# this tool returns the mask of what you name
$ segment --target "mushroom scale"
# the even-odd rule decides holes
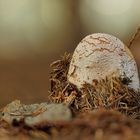
[[[124,79],[124,78],[128,78],[130,82],[129,81],[128,87],[131,88],[136,91],[139,91],[140,86],[139,84],[139,80],[137,66],[134,58],[132,54],[126,45],[121,41],[117,38],[111,35],[102,33],[96,33],[87,36],[79,43],[75,50],[71,60],[67,78],[69,82],[77,86],[78,89],[83,88],[83,85],[87,83],[92,84],[94,79],[95,80],[101,80],[111,75],[111,76],[118,77]]]

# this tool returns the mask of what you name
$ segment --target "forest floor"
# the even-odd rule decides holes
[[[47,102],[36,104],[27,105],[23,104],[18,100],[11,102],[13,103],[8,104],[0,110],[0,140],[64,140],[88,140],[139,140],[140,138],[140,115],[139,111],[140,111],[138,94],[134,94],[134,92],[127,90],[127,86],[120,82],[116,79],[110,79],[115,80],[114,83],[118,82],[118,87],[111,90],[116,94],[109,93],[112,100],[108,100],[110,106],[107,108],[102,107],[102,101],[97,99],[95,100],[91,95],[99,95],[94,90],[90,90],[90,96],[89,95],[89,89],[93,89],[93,87],[87,87],[83,92],[79,92],[73,85],[68,84],[66,77],[70,59],[71,55],[66,55],[61,58],[63,59],[57,61],[53,63],[53,69],[50,76],[51,84],[51,89],[48,95],[49,95],[50,100]],[[103,90],[105,90],[104,86],[108,87],[109,82],[104,81],[108,83],[102,83]],[[38,89],[34,91],[39,93]],[[34,72],[34,76],[38,72]],[[42,87],[46,87],[45,83]],[[99,84],[96,88],[100,88]],[[99,105],[99,108],[94,107]],[[13,68],[13,72],[14,70],[17,68]],[[48,69],[47,67],[44,68]],[[4,98],[7,99],[7,97]]]

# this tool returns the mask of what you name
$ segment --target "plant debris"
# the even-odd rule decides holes
[[[10,124],[17,123],[23,121],[24,121],[25,125],[31,126],[39,124],[43,122],[51,121],[64,120],[70,120],[72,115],[70,110],[66,105],[62,104],[50,104],[46,103],[36,104],[26,105],[22,104],[19,100],[16,100],[9,104],[5,107],[4,107],[2,111],[2,115],[1,119],[5,121]]]
[[[100,81],[94,80],[92,85],[85,84],[83,89],[79,90],[72,84],[68,82],[67,77],[69,66],[71,59],[71,55],[66,53],[65,53],[61,60],[53,62],[51,65],[52,69],[50,80],[51,82],[51,91],[50,98],[51,102],[56,103],[64,103],[70,106],[70,108],[76,112],[82,112],[89,111],[100,108],[103,108],[116,110],[122,113],[135,119],[140,119],[140,93],[136,92],[132,89],[128,88],[129,80],[127,77],[122,79],[119,77],[115,77],[111,75]]]

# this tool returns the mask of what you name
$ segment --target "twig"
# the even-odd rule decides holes
[[[129,43],[128,48],[130,48],[133,43],[138,35],[139,35],[140,31],[140,26],[135,33],[131,38]]]
[[[121,96],[108,105],[106,107],[108,108],[115,104],[115,103],[119,101],[127,95],[127,93],[126,93],[122,96]]]

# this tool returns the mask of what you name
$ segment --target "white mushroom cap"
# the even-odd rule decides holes
[[[111,35],[102,33],[97,33],[95,34],[89,35],[84,38],[78,45],[75,50],[71,61],[68,73],[68,81],[75,85],[79,88],[82,88],[85,83],[92,84],[94,79],[95,80],[99,80],[107,78],[106,77],[111,75],[122,78],[126,78],[126,77],[130,79],[130,82],[128,86],[129,87],[137,91],[138,91],[140,87],[139,83],[139,79],[138,75],[137,66],[133,56],[127,46],[126,46],[117,38]]]

